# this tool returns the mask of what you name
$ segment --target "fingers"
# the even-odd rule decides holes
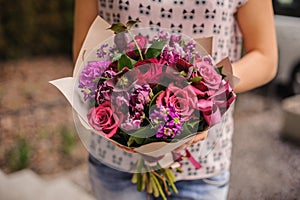
[[[201,132],[194,137],[191,141],[191,145],[203,140],[207,137],[208,131],[203,131],[205,132]]]

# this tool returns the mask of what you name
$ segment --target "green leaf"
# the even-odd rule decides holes
[[[118,34],[123,32],[127,30],[127,27],[122,23],[113,23],[108,29],[112,30],[115,34]]]
[[[156,132],[152,129],[151,125],[146,125],[148,126],[144,126],[140,128],[136,131],[132,133],[130,133],[131,136],[137,138],[145,140],[143,139],[148,138],[156,134]]]
[[[180,45],[181,47],[185,46],[185,41],[183,40],[180,41]]]
[[[196,121],[192,122],[190,121],[186,123],[188,124],[187,125],[191,127],[192,128],[193,128],[200,123],[198,122],[200,121]]]
[[[216,69],[219,74],[223,74],[222,73],[223,66],[219,66],[221,67],[217,67]]]
[[[202,79],[202,77],[201,76],[198,76],[194,77],[191,79],[192,83],[196,83],[196,84],[200,82]]]
[[[193,64],[194,64],[195,57],[194,56],[190,59],[190,63]]]
[[[221,67],[217,67],[215,68],[218,73],[222,76],[222,80],[223,79],[227,76],[223,74],[222,71],[223,70],[223,66],[219,66]]]
[[[158,40],[152,43],[152,44],[148,49],[145,56],[146,60],[148,58],[156,58],[161,52],[165,45],[167,41],[166,39],[162,40],[159,40],[158,42]]]
[[[133,146],[131,145],[135,143],[139,145],[143,144],[144,140],[144,138],[134,137],[136,136],[130,136],[128,142],[127,143],[128,147]]]
[[[183,125],[183,129],[184,135],[188,135],[192,134],[192,133],[189,128],[188,125],[188,123],[184,123]]]
[[[126,67],[130,69],[132,69],[133,68],[135,63],[136,63],[136,61],[128,57],[128,56],[124,54],[123,53],[119,59],[118,64],[118,70],[120,71],[124,68]]]
[[[117,53],[113,55],[115,56],[112,58],[112,62],[118,61],[121,57],[123,54],[121,53]]]

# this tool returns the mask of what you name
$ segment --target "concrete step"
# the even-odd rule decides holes
[[[66,179],[62,178],[59,178],[48,182],[46,190],[42,193],[41,192],[37,199],[50,200],[64,199],[65,200],[94,200],[94,197],[83,191],[81,188],[70,181]]]
[[[36,174],[30,170],[21,170],[23,171],[16,172],[10,175],[7,175],[5,180],[2,182],[0,191],[1,195],[1,199],[2,198],[6,200],[21,200],[19,199],[27,200],[36,199],[35,196],[38,193],[45,187],[45,182]]]
[[[68,200],[94,200],[94,197],[87,193],[81,188],[65,178],[58,178],[51,180],[46,181],[32,171],[26,169],[9,175],[5,175],[4,173],[0,171],[0,199],[7,200],[33,200],[37,199],[50,200],[55,200],[59,199]]]

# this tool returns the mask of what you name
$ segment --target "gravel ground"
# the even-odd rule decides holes
[[[29,60],[12,61],[7,63],[0,63],[0,149],[0,168],[8,173],[10,171],[7,165],[9,157],[7,153],[15,147],[16,139],[21,137],[26,139],[32,147],[30,162],[28,167],[40,174],[47,177],[68,176],[75,182],[88,188],[86,168],[86,153],[81,144],[76,143],[68,157],[61,153],[60,147],[61,138],[59,137],[62,127],[67,127],[70,132],[74,131],[70,107],[59,92],[47,83],[50,80],[70,75],[72,71],[72,64],[69,59],[60,57],[50,58],[37,58]],[[300,147],[281,139],[280,135],[283,123],[283,118],[279,100],[267,98],[255,91],[239,95],[236,103],[235,122],[235,134],[233,140],[233,149],[231,173],[231,181],[229,195],[230,200],[264,199],[269,200],[300,199]]]

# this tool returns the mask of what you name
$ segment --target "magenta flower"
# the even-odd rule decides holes
[[[175,107],[170,104],[166,107],[162,106],[159,107],[159,110],[154,110],[154,112],[150,115],[150,119],[152,123],[158,127],[158,132],[157,130],[156,136],[157,138],[170,139],[175,137],[181,134],[181,132],[183,129],[182,125],[182,121],[180,118],[179,114],[176,112]]]

